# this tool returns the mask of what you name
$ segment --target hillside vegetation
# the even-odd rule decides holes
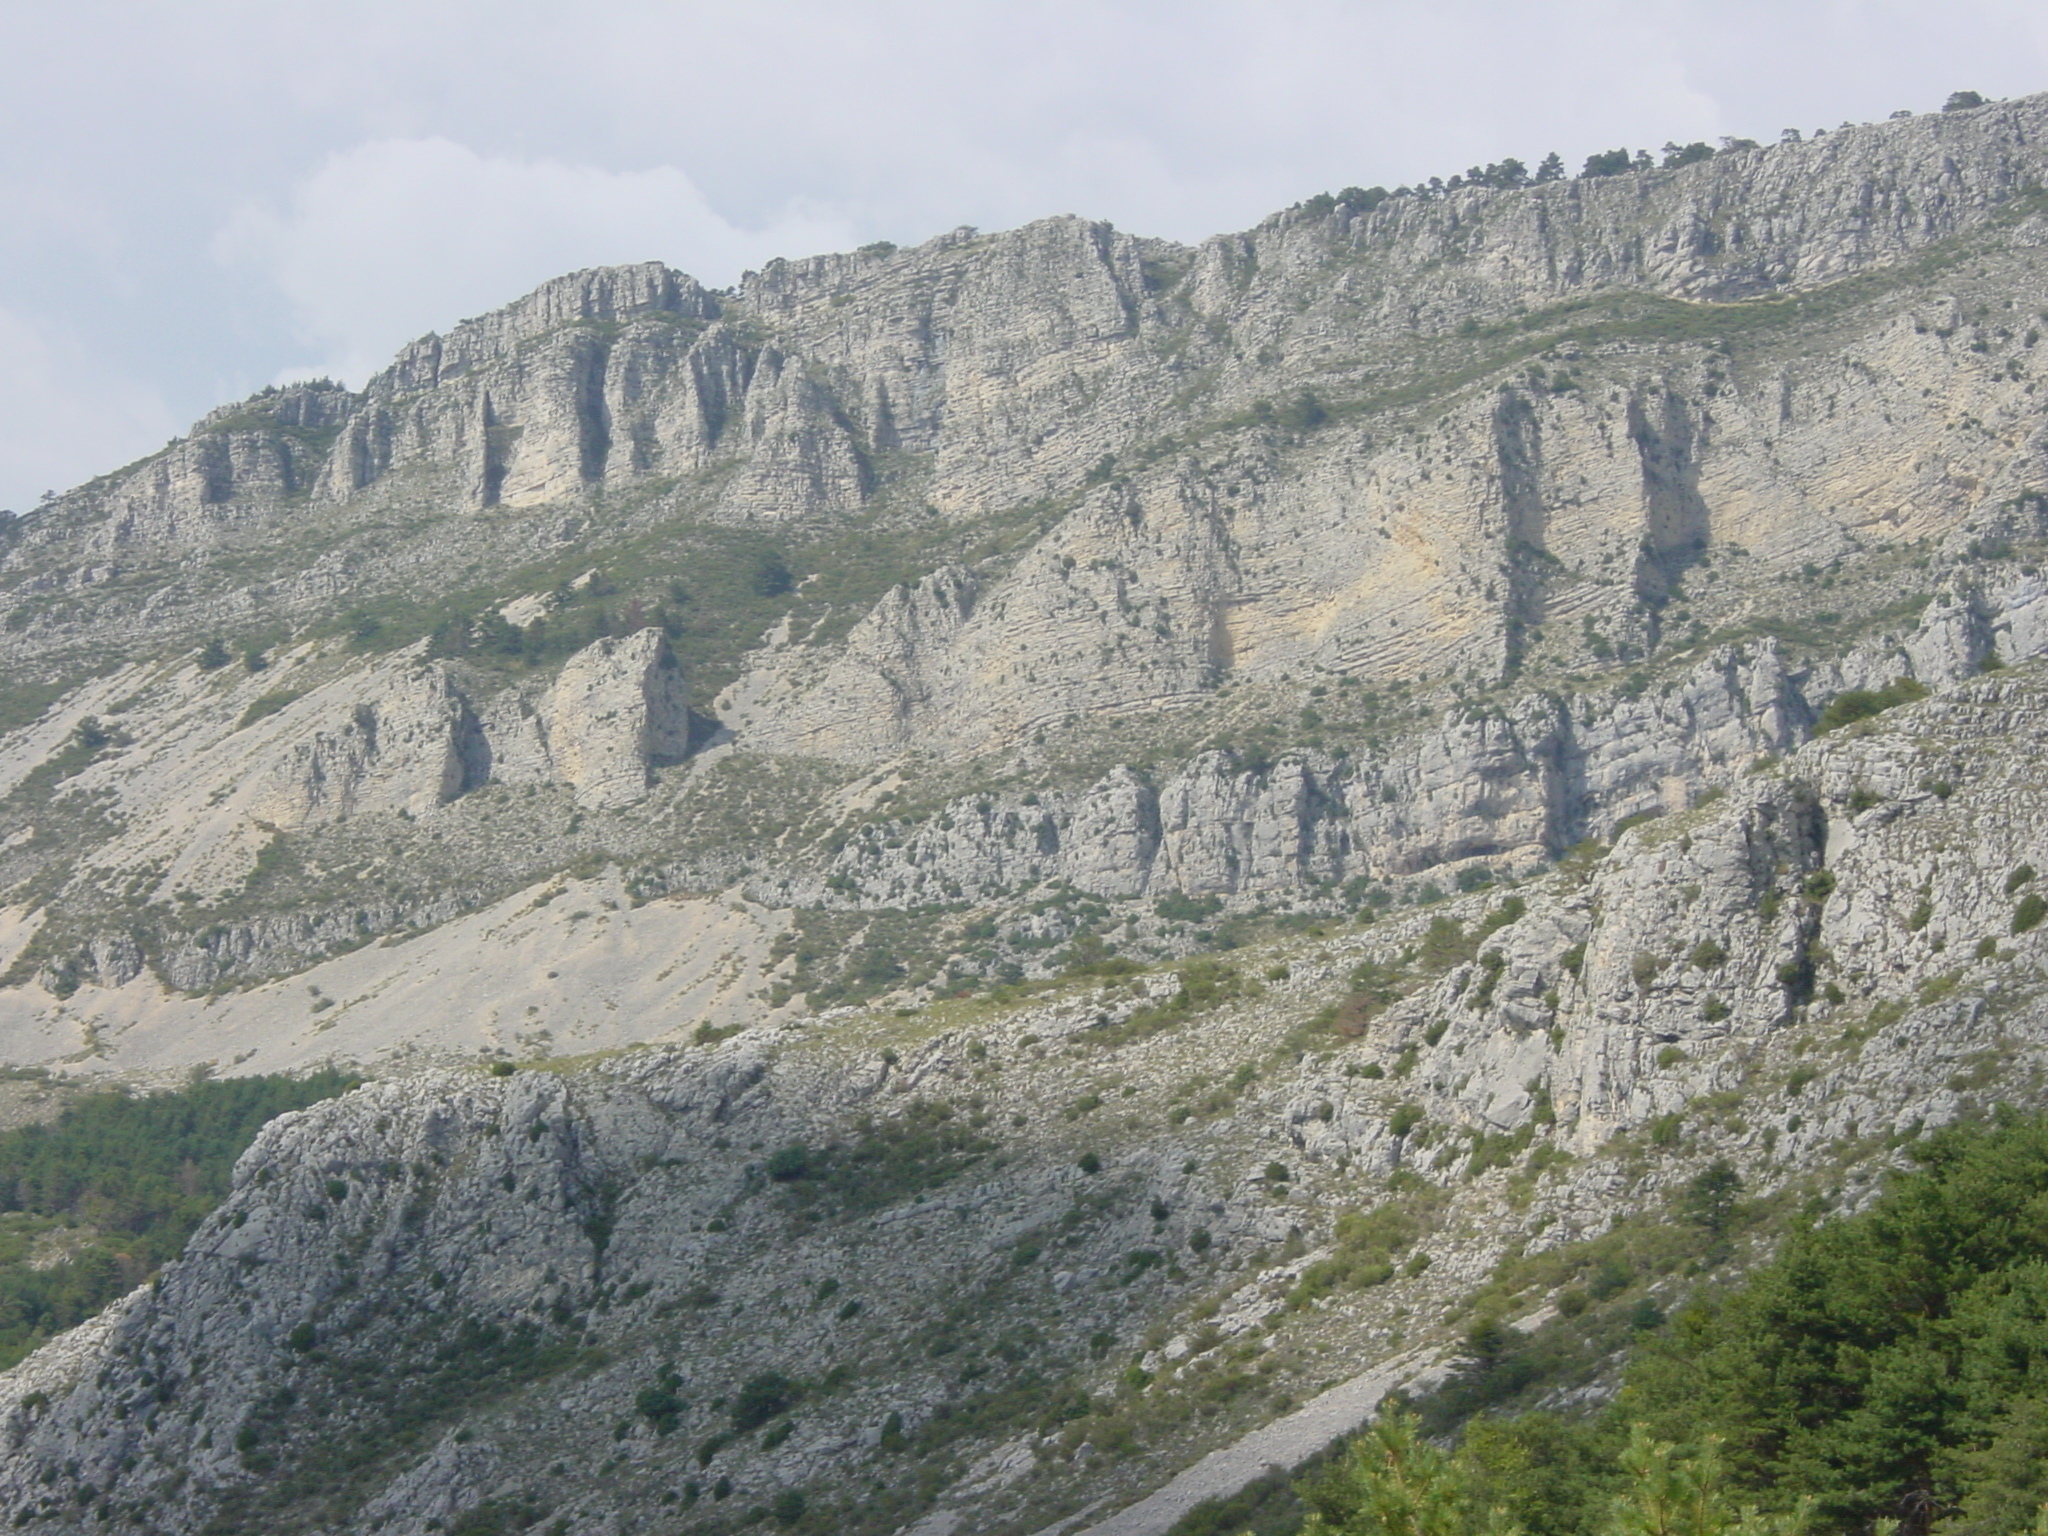
[[[2048,95],[1755,144],[1481,167],[1443,184],[1312,197],[1246,230],[1183,247],[1075,217],[766,266],[718,292],[658,262],[577,272],[407,349],[361,387],[284,385],[0,529],[0,1059],[97,1086],[188,1072],[305,1073],[90,1100],[0,1146],[1,1345],[0,1522],[137,1536],[1156,1536],[1203,1500],[1215,1536],[1305,1522],[1390,1536],[1710,1536],[2008,1533],[2031,1519],[2042,1434],[2048,959]],[[1398,1390],[1404,1411],[1296,1477]]]
[[[1853,1216],[1797,1221],[1778,1254],[1735,1285],[1710,1286],[1663,1324],[1637,1334],[1620,1392],[1600,1410],[1482,1413],[1459,1422],[1446,1446],[1424,1430],[1461,1396],[1457,1381],[1414,1414],[1397,1407],[1291,1493],[1277,1484],[1183,1520],[1175,1536],[1237,1528],[1347,1536],[1639,1536],[1643,1533],[1808,1532],[1822,1536],[1890,1529],[1948,1536],[2011,1536],[2048,1520],[2048,1119],[2003,1110],[1990,1122],[1952,1126],[1916,1142],[1877,1200]],[[1502,1345],[1485,1324],[1467,1336],[1467,1379],[1497,1370]]]
[[[86,1319],[177,1255],[202,1220],[227,1196],[231,1166],[266,1121],[347,1090],[356,1080],[329,1069],[301,1077],[276,1076],[195,1082],[184,1089],[137,1095],[101,1091],[73,1101],[52,1124],[33,1124],[0,1134],[0,1370],[14,1364],[47,1338]]]

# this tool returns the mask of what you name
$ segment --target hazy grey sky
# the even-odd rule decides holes
[[[150,451],[208,407],[285,376],[331,371],[357,384],[406,339],[501,303],[553,274],[591,264],[658,258],[719,286],[767,258],[1073,212],[1184,240],[1242,226],[1315,191],[1452,174],[1473,162],[1559,150],[1573,168],[1593,150],[1874,120],[1898,108],[1933,110],[1953,88],[2006,97],[2048,87],[2048,0],[1007,0],[613,0],[602,6],[496,0],[0,0],[0,505],[26,509],[45,487],[62,487]]]

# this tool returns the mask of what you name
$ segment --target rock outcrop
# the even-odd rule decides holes
[[[2048,97],[1506,192],[1323,197],[1192,248],[1074,218],[772,265],[718,294],[657,263],[580,273],[408,349],[360,393],[308,383],[222,409],[158,455],[55,500],[0,536],[0,897],[0,1058],[69,1072],[161,1075],[356,1062],[380,1080],[266,1128],[182,1259],[0,1380],[0,1517],[67,1530],[618,1533],[686,1520],[876,1536],[1035,1530],[1122,1505],[1330,1383],[1430,1365],[1481,1285],[1504,1318],[1607,1305],[1602,1342],[1682,1299],[1684,1269],[1643,1270],[1604,1300],[1564,1282],[1617,1222],[1666,1222],[1675,1190],[1724,1163],[1770,1211],[1857,1198],[1916,1135],[2047,1085],[2048,438],[2036,374],[2048,305]],[[1409,1232],[1365,1261],[1350,1211]]]
[[[345,720],[319,724],[282,754],[249,809],[256,818],[288,830],[378,810],[428,814],[483,779],[483,745],[471,705],[444,668],[429,665],[396,673],[390,692],[351,704]]]
[[[1717,1159],[1766,1193],[1979,1108],[2039,1087],[2048,1068],[2043,926],[2020,912],[2048,850],[2048,808],[2034,768],[2048,724],[2048,678],[2033,664],[1966,683],[1746,776],[1721,799],[1628,830],[1604,858],[1582,858],[1521,887],[1232,958],[1267,979],[1168,1028],[1124,1029],[1177,984],[1170,975],[1074,987],[1003,1014],[749,1032],[738,1041],[633,1054],[575,1072],[439,1073],[383,1083],[272,1123],[237,1167],[235,1192],[159,1283],[0,1378],[0,1506],[61,1531],[139,1519],[166,1529],[431,1530],[513,1509],[596,1530],[714,1492],[868,1531],[939,1510],[961,1531],[1048,1522],[1091,1501],[1124,1502],[1257,1416],[1200,1416],[1222,1350],[1241,1350],[1277,1386],[1373,1371],[1401,1350],[1451,1343],[1428,1323],[1513,1252],[1544,1253],[1659,1211],[1668,1192]],[[1319,1304],[1287,1300],[1330,1243],[1337,1212],[1421,1190],[1429,1258]],[[1032,1386],[1052,1374],[1100,1408],[1047,1414]],[[911,1502],[875,1497],[905,1465],[925,1469]],[[1105,1093],[1127,1113],[1111,1137]]]
[[[1312,664],[1380,677],[1511,672],[1533,629],[1593,621],[1614,645],[1648,647],[1665,603],[1708,545],[1796,561],[1944,531],[2048,483],[2027,396],[2027,308],[2039,299],[2041,97],[1722,156],[1681,169],[1429,198],[1314,202],[1192,249],[1061,218],[993,237],[961,231],[916,249],[777,262],[720,295],[659,264],[581,272],[409,349],[360,394],[297,386],[215,414],[178,445],[27,518],[0,571],[30,571],[26,651],[72,644],[59,592],[124,577],[124,625],[301,619],[349,581],[630,532],[665,516],[811,532],[875,514],[952,526],[1061,513],[1023,559],[975,575],[975,611],[917,661],[906,709],[921,739],[973,746],[1070,712],[1171,703],[1220,671],[1270,676]],[[866,692],[895,690],[903,615],[878,609],[869,642],[786,656],[773,710],[748,722],[769,743],[871,758],[898,749],[906,720],[848,721],[836,695],[850,667]],[[137,580],[196,548],[259,552],[262,532],[303,524],[310,506],[351,535],[317,572],[270,541],[276,580],[240,590]],[[1901,276],[1907,257],[1969,243],[1994,255],[2017,310]],[[503,540],[414,513],[442,501],[528,513]]]
[[[645,796],[654,767],[680,763],[688,752],[690,728],[687,690],[675,656],[659,630],[649,628],[622,639],[601,638],[569,659],[549,692],[543,712],[555,774],[575,789],[579,803],[608,808],[631,804]]]

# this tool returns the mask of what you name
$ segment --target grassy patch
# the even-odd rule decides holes
[[[245,728],[281,711],[304,695],[305,690],[287,688],[267,691],[251,702],[237,722],[236,730]]]

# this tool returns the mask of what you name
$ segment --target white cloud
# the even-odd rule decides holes
[[[444,137],[370,141],[336,153],[293,189],[282,212],[244,204],[214,241],[216,256],[263,272],[288,301],[300,339],[318,353],[314,368],[359,384],[407,340],[502,304],[555,275],[585,267],[660,259],[716,286],[775,255],[800,255],[843,247],[851,237],[842,222],[791,212],[760,229],[739,228],[712,209],[687,175],[671,166],[621,172],[558,160],[486,156]]]
[[[178,429],[160,396],[146,385],[107,373],[76,343],[5,308],[0,308],[0,487],[16,512],[27,512],[39,489],[64,489],[77,478],[80,464],[93,464],[102,472],[160,446]]]

